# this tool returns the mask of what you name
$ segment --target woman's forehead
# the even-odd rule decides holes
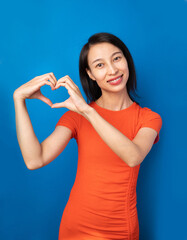
[[[115,52],[122,52],[119,48],[112,44],[110,43],[104,42],[102,43],[98,43],[94,45],[91,46],[88,53],[88,61],[90,61],[90,62],[95,60],[95,58],[100,58],[109,57]]]

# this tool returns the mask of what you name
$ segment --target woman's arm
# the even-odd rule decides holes
[[[14,95],[15,114],[16,126],[17,137],[18,141],[22,154],[24,160],[27,167],[27,168],[32,169],[42,167],[42,160],[41,156],[42,152],[41,146],[34,132],[29,115],[27,111],[26,104],[24,100],[17,100]]]
[[[67,128],[62,126],[58,126],[51,135],[47,138],[40,144],[34,132],[33,128],[26,106],[25,98],[36,98],[41,100],[51,106],[52,102],[41,94],[40,87],[47,84],[51,86],[53,91],[57,81],[53,73],[48,73],[35,78],[16,89],[13,95],[14,103],[15,107],[15,111],[16,129],[18,142],[26,165],[28,169],[33,170],[44,166],[49,163],[57,157],[63,150],[71,138],[71,130]]]
[[[136,136],[132,141],[112,125],[109,123],[99,115],[95,109],[91,107],[88,107],[86,111],[85,109],[83,116],[84,115],[87,120],[91,123],[94,128],[103,140],[119,157],[131,167],[133,167],[141,163],[151,149],[152,146],[157,135],[157,132],[153,129],[145,127],[140,129]]]
[[[25,101],[21,100],[14,99],[16,118],[16,125],[17,137],[18,141],[22,154],[23,158],[28,169],[33,170],[40,168],[48,164],[56,158],[64,149],[68,143],[71,138],[72,133],[71,130],[66,127],[62,126],[57,126],[51,135],[48,137],[40,144],[34,132],[33,128],[26,106]]]

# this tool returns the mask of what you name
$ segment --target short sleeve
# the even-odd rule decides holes
[[[161,129],[162,125],[162,120],[161,116],[157,113],[148,108],[144,107],[142,110],[143,112],[141,122],[141,128],[144,127],[148,127],[152,128],[158,132],[156,133],[158,133],[156,138],[154,142],[154,144],[158,142],[159,140],[159,133]]]
[[[61,117],[57,123],[55,127],[56,128],[58,126],[64,126],[69,128],[72,132],[72,137],[70,138],[74,138],[77,139],[77,135],[79,124],[79,114],[75,112],[68,110],[70,111],[65,112]]]

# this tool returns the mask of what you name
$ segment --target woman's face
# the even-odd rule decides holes
[[[103,43],[99,43],[92,46],[91,47],[88,53],[88,64],[90,69],[86,70],[89,76],[92,80],[96,81],[98,85],[101,89],[103,91],[108,91],[117,92],[124,89],[128,80],[129,74],[128,63],[121,50],[117,47],[112,44],[105,42]],[[112,80],[112,79],[116,79],[117,80]]]

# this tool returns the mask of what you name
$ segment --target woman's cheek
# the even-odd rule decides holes
[[[105,79],[106,74],[106,70],[102,69],[101,69],[96,73],[97,79],[101,81]]]
[[[128,66],[126,62],[124,61],[122,63],[121,61],[118,65],[117,63],[117,66],[119,69],[124,69],[128,68]]]

